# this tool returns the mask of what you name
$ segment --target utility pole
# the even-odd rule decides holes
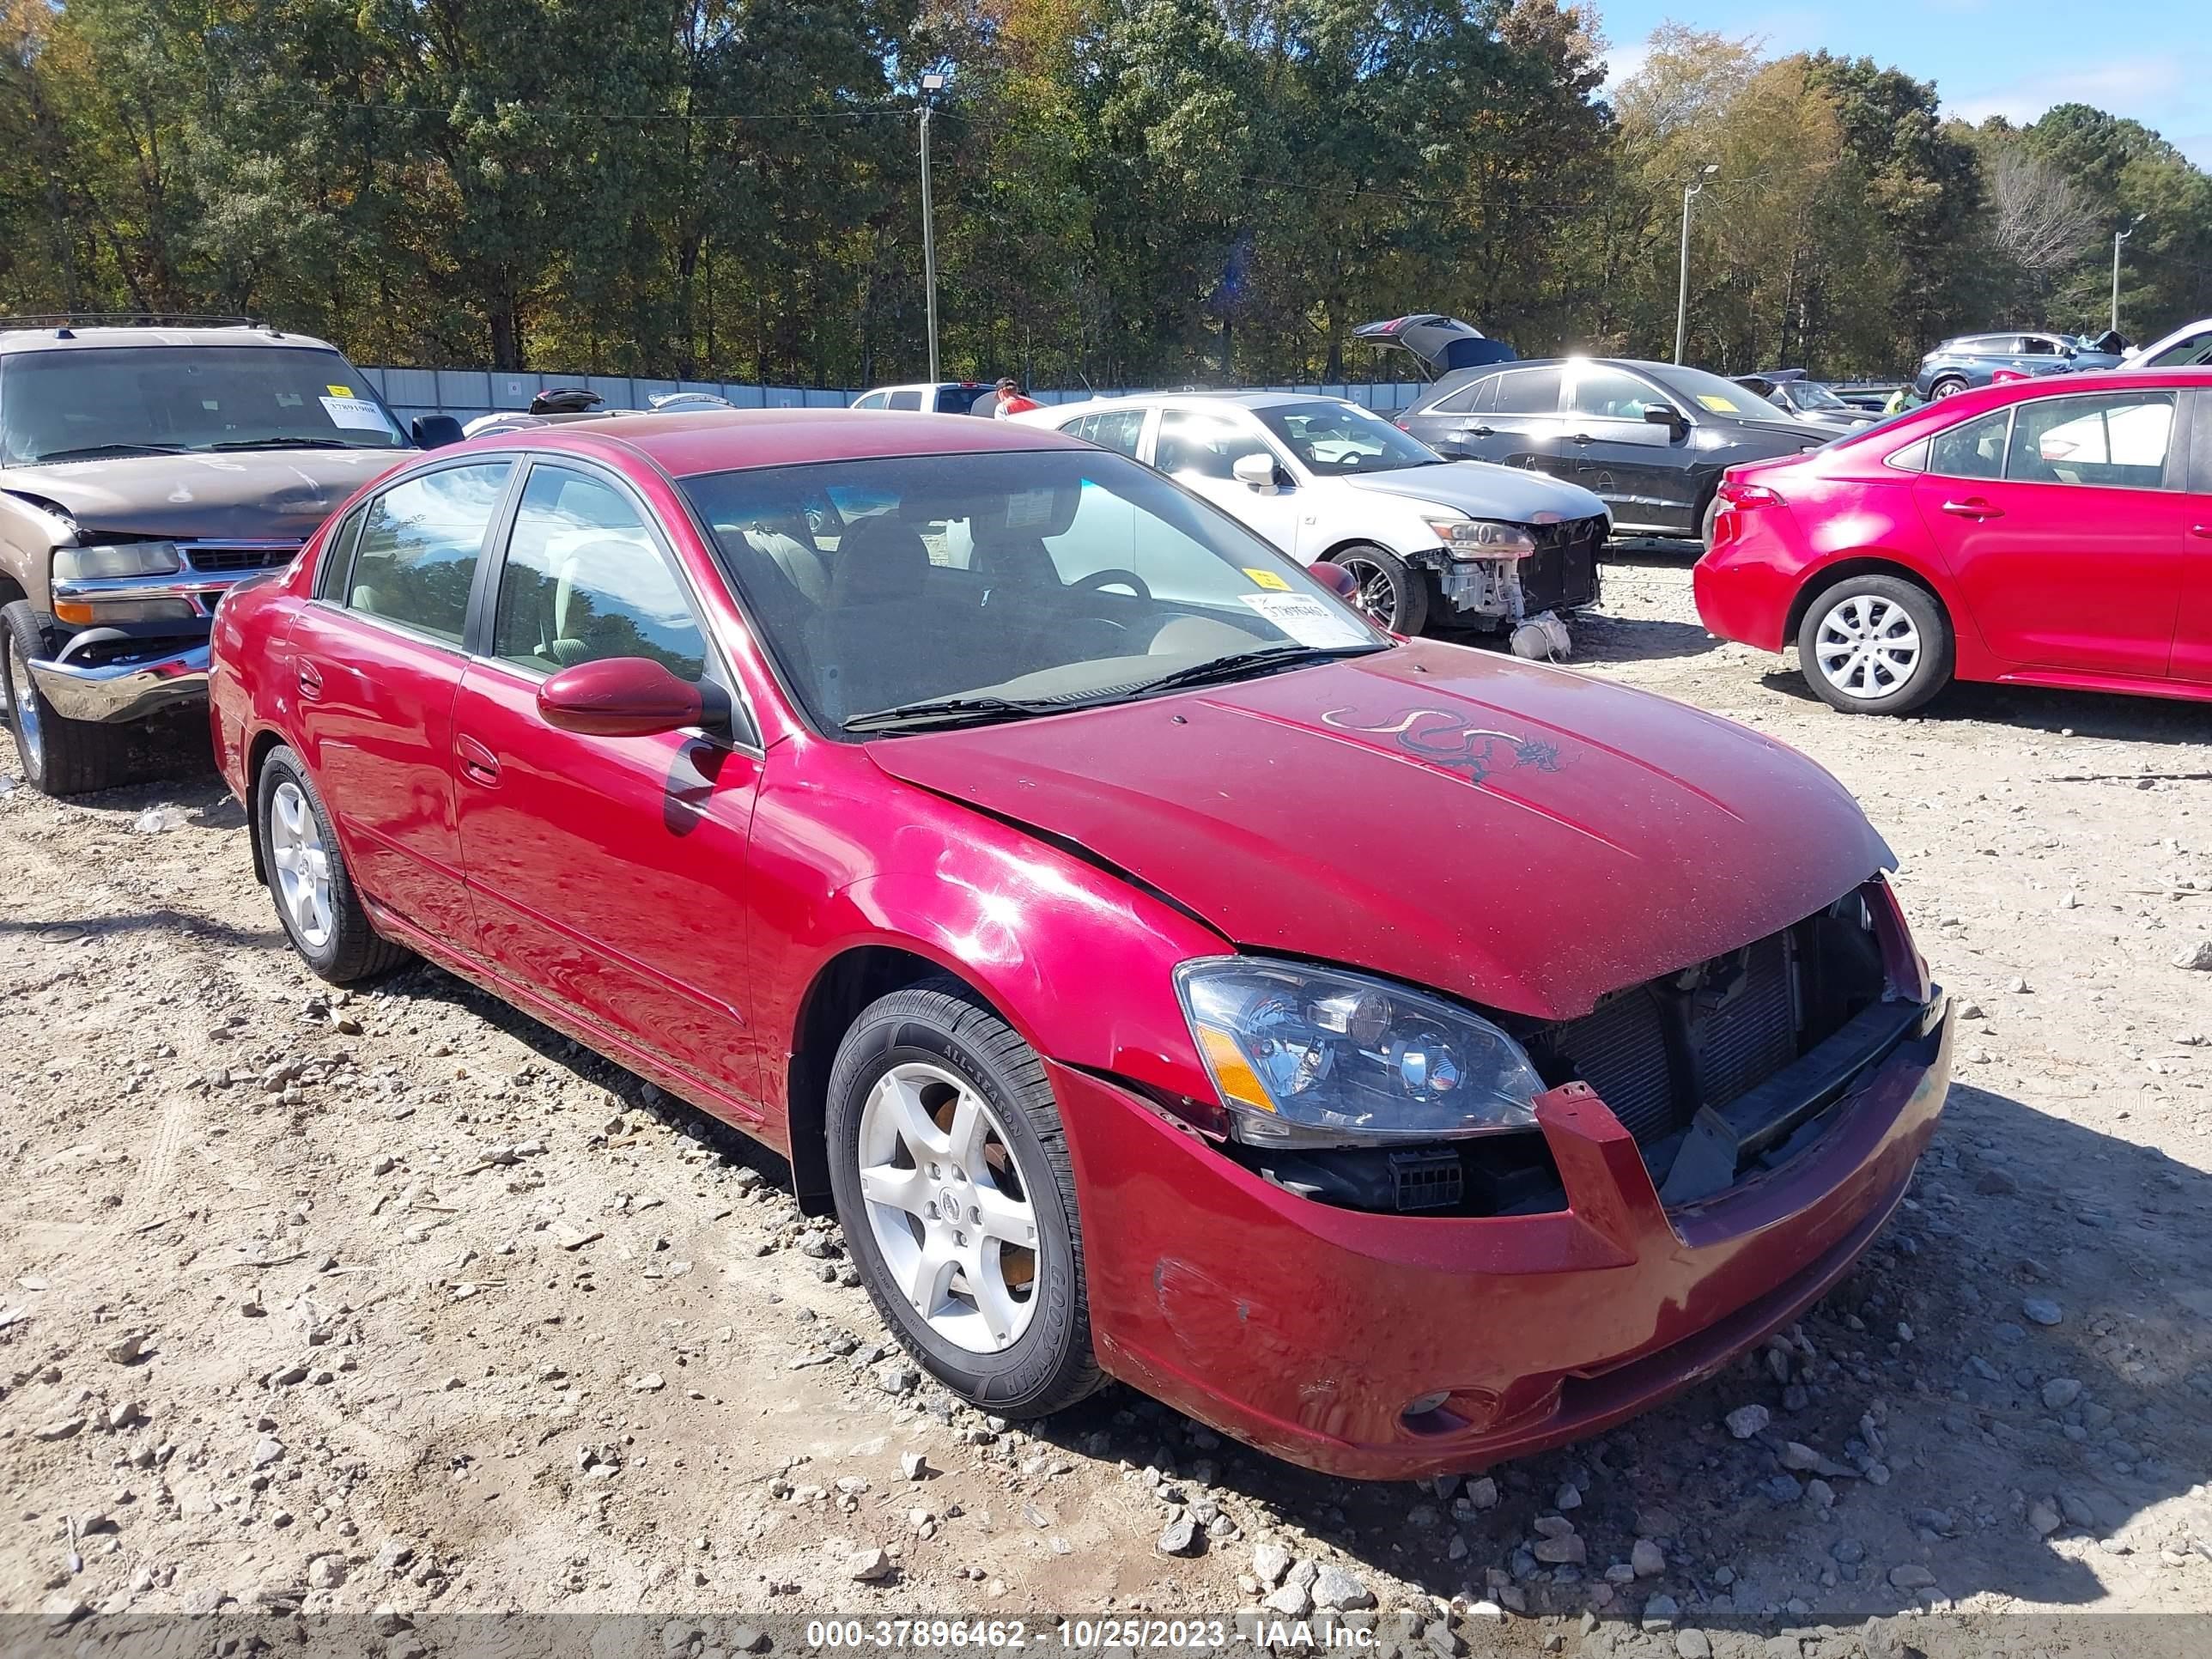
[[[1685,187],[1680,241],[1677,326],[1674,361],[1678,365],[1682,364],[1686,356],[1689,239],[1692,198],[1703,189],[1705,179],[1718,173],[1718,164],[1705,164],[1693,180]]]
[[[2113,256],[2111,300],[2111,329],[2117,333],[2119,329],[2119,290],[2122,244],[2133,234],[2145,216],[2137,215],[2126,228],[2115,233],[2113,242]]]
[[[933,383],[940,378],[930,152],[930,129],[933,108],[933,95],[945,88],[948,77],[945,73],[929,73],[921,76],[922,100],[920,109],[921,179],[924,248],[928,367],[928,377]]]

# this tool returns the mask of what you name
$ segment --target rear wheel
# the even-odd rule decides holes
[[[269,886],[285,930],[296,951],[318,975],[334,984],[348,984],[389,969],[406,959],[407,951],[377,934],[361,905],[324,805],[296,751],[281,745],[266,757],[255,789],[256,819]]]
[[[826,1121],[835,1203],[860,1274],[879,1312],[926,1368],[963,1399],[1010,1418],[1041,1417],[1084,1398],[1101,1382],[1091,1341],[1081,1232],[1072,1168],[1055,1102],[1037,1056],[1018,1035],[957,981],[944,978],[889,994],[865,1009],[841,1043],[830,1084]]]
[[[1358,584],[1351,603],[1371,621],[1393,632],[1409,636],[1419,635],[1428,620],[1429,596],[1424,576],[1388,550],[1374,544],[1356,544],[1329,555],[1330,561],[1351,573]]]
[[[1962,378],[1954,376],[1938,379],[1930,387],[1929,397],[1931,401],[1949,397],[1966,389],[1966,381]]]
[[[47,657],[49,618],[34,610],[28,601],[17,600],[0,609],[0,686],[3,686],[8,720],[24,781],[51,796],[75,795],[113,787],[128,780],[130,770],[130,728],[64,719],[48,702],[31,674],[29,662]]]
[[[1848,578],[1816,596],[1799,629],[1800,668],[1810,688],[1826,702],[1848,713],[1905,714],[1925,704],[1949,682],[1954,659],[1954,635],[1940,605],[1927,591],[1909,581],[1879,574]]]

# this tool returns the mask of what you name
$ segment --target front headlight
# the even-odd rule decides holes
[[[182,560],[175,544],[166,541],[146,541],[58,549],[53,555],[53,577],[61,580],[111,579],[175,573],[182,568]]]
[[[1546,1088],[1517,1044],[1492,1024],[1437,998],[1365,975],[1245,957],[1215,957],[1184,963],[1175,972],[1177,992],[1196,1042],[1238,1140],[1268,1145],[1348,1146],[1462,1137],[1534,1127],[1534,1103]]]
[[[1524,526],[1504,522],[1460,518],[1431,518],[1425,520],[1456,560],[1519,559],[1532,556],[1536,550],[1534,538]]]

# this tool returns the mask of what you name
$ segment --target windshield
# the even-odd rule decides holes
[[[1387,649],[1384,637],[1264,542],[1148,469],[1114,453],[1085,450],[903,457],[733,471],[681,481],[790,686],[817,727],[834,735],[1057,712],[1164,690],[1162,680],[1271,672],[1328,653]]]
[[[1332,399],[1257,408],[1255,412],[1265,426],[1313,473],[1322,477],[1443,464],[1443,458],[1384,419],[1359,406]]]
[[[1701,412],[1747,420],[1771,421],[1778,419],[1774,408],[1748,389],[1707,371],[1684,367],[1652,365],[1644,369],[1652,379]]]
[[[70,458],[272,447],[404,449],[410,445],[392,416],[344,359],[333,351],[270,345],[136,346],[21,351],[0,362],[0,459],[12,465]]]

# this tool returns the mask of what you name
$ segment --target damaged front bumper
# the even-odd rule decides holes
[[[1086,1213],[1113,1218],[1111,1247],[1096,1247],[1086,1261],[1095,1340],[1107,1370],[1194,1417],[1290,1461],[1341,1476],[1390,1480],[1466,1471],[1595,1433],[1702,1380],[1803,1311],[1849,1270],[1901,1200],[1948,1088],[1952,1021],[1936,991],[1882,1052],[1819,1110],[1819,1128],[1787,1160],[1690,1202],[1663,1201],[1637,1141],[1587,1085],[1568,1084],[1541,1097],[1537,1119],[1564,1187],[1565,1205],[1547,1213],[1441,1218],[1368,1213],[1301,1199],[1230,1160],[1133,1095],[1091,1075],[1052,1066]]]
[[[1598,556],[1607,533],[1607,521],[1601,517],[1558,524],[1521,526],[1535,540],[1534,550],[1516,559],[1454,558],[1446,550],[1424,551],[1414,560],[1433,573],[1442,600],[1454,618],[1493,618],[1504,625],[1545,612],[1575,610],[1596,604],[1600,592]]]
[[[208,641],[92,641],[92,644],[145,647],[125,650],[119,654],[73,655],[86,636],[81,636],[58,659],[31,661],[27,665],[37,687],[57,714],[65,720],[92,723],[126,723],[143,720],[178,706],[205,699],[210,655]]]
[[[186,565],[178,572],[150,575],[56,580],[52,595],[57,617],[77,627],[52,658],[30,661],[29,671],[46,700],[64,720],[118,725],[138,721],[206,697],[212,619],[222,598],[242,580],[257,579],[235,569],[205,570],[192,562],[219,554],[234,557],[288,558],[296,544],[225,544],[219,550],[202,544],[183,544]]]

